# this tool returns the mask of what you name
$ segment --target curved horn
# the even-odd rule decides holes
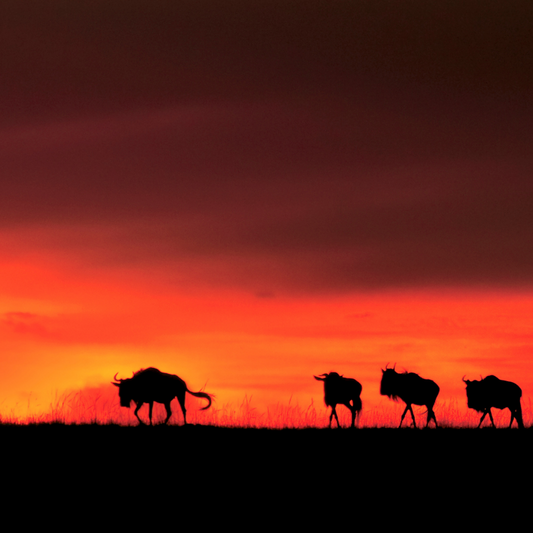
[[[122,379],[117,379],[118,372],[117,372],[114,377],[114,379],[113,377],[114,381],[118,382],[122,382],[124,380]]]
[[[465,383],[467,383],[468,380],[463,379],[465,378],[465,374],[462,378],[462,381]]]

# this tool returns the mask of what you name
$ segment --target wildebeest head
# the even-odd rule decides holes
[[[114,377],[114,382],[111,383],[119,388],[119,393],[120,403],[121,407],[130,407],[131,402],[133,398],[133,392],[132,387],[133,383],[131,378],[123,379],[117,379],[118,372]]]
[[[328,373],[325,373],[319,376],[314,376],[315,379],[319,381],[330,382],[334,382],[332,381],[338,380],[343,377],[336,372],[332,372]]]
[[[380,388],[380,394],[388,397],[396,401],[397,401],[398,397],[398,390],[397,379],[400,374],[396,372],[395,367],[391,368],[386,367],[385,369],[382,369],[382,378]]]
[[[485,378],[481,378],[480,380],[465,380],[463,375],[462,379],[466,386],[467,404],[469,408],[482,412],[486,410],[487,406],[490,406],[492,398],[491,398],[494,394],[494,384],[500,381],[494,376],[490,375]]]

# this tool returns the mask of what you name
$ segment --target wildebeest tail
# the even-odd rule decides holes
[[[209,402],[207,406],[204,407],[200,410],[205,410],[209,408],[211,406],[212,402],[212,395],[208,394],[204,392],[193,392],[189,390],[187,387],[186,391],[193,396],[206,399]]]

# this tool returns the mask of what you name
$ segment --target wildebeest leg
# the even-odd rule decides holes
[[[337,426],[340,427],[340,425],[338,417],[336,410],[336,405],[334,406],[332,406],[332,410],[330,416],[330,425],[329,423],[330,428],[331,428],[333,416],[334,416],[337,422]]]
[[[401,419],[399,427],[400,429],[403,422],[405,416],[408,410],[408,406],[407,405],[401,417]]]
[[[149,402],[149,416],[150,426],[154,425],[152,423],[153,402]]]
[[[180,405],[183,414],[184,420],[184,425],[188,424],[187,423],[186,416],[185,397],[186,391],[184,390],[179,392],[176,396]]]
[[[164,404],[166,409],[167,415],[164,424],[167,424],[170,418],[172,413],[171,408],[170,401],[169,401]]]
[[[402,415],[401,420],[399,427],[401,427],[402,424],[406,414],[409,410],[411,413],[412,418],[414,427],[416,428],[416,424],[414,415],[411,404],[408,404],[405,409]]]
[[[351,426],[352,428],[355,427],[355,420],[356,418],[357,412],[355,407],[348,404],[347,406],[350,410],[352,415],[352,421]]]
[[[135,415],[138,419],[140,423],[140,424],[144,425],[143,421],[140,418],[138,413],[143,404],[143,402],[139,402],[136,404],[137,406],[134,412]]]
[[[433,410],[433,409],[428,407],[428,410],[426,427],[428,427],[431,420],[432,419],[434,420],[436,428],[438,426],[435,414]]]
[[[493,427],[495,428],[496,427],[493,419],[491,410],[489,407],[488,412],[489,416]]]
[[[412,407],[412,405],[409,405],[409,410],[411,414],[414,428],[418,427],[416,425],[414,413]]]
[[[519,406],[513,411],[514,415],[514,417],[516,420],[519,428],[523,429],[524,427],[522,415],[521,405],[517,405]]]
[[[523,423],[521,419],[521,409],[516,409],[514,410],[510,408],[511,413],[511,417],[509,427],[510,429],[512,426],[513,420],[516,420],[519,428],[523,428]]]
[[[484,419],[485,419],[486,415],[488,414],[491,421],[493,427],[496,427],[494,423],[491,411],[491,409],[489,408],[484,411],[484,412],[479,423],[478,428],[480,428]]]

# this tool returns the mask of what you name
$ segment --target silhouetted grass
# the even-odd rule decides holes
[[[328,428],[330,409],[321,404],[317,406],[312,400],[306,407],[290,401],[286,405],[279,403],[260,411],[254,404],[253,398],[246,396],[239,404],[218,404],[215,399],[210,410],[202,411],[203,402],[191,397],[187,398],[187,414],[189,423],[193,425],[248,429],[281,429]],[[42,425],[51,424],[104,426],[108,425],[127,426],[138,426],[133,407],[129,409],[120,407],[115,387],[88,392],[81,391],[56,394],[46,411],[21,417],[6,413],[0,417],[0,425]],[[359,429],[397,428],[405,405],[401,402],[396,403],[385,399],[378,406],[364,407],[356,424]],[[466,407],[466,400],[461,402],[453,400],[446,402],[437,402],[435,409],[440,428],[477,428],[480,417],[478,413]],[[492,409],[497,428],[507,428],[510,417],[509,410]],[[528,398],[522,402],[525,427],[533,426],[531,402]],[[183,424],[182,414],[176,401],[172,404],[173,414],[168,426],[179,426]],[[346,428],[351,424],[350,411],[340,405],[337,409],[341,425]],[[413,406],[418,428],[424,427],[426,422],[426,408]],[[165,418],[164,407],[154,403],[154,424],[160,424]],[[148,423],[148,406],[144,405],[140,412],[141,418]],[[404,420],[403,427],[412,427],[410,414]],[[484,427],[490,424],[486,418]]]

